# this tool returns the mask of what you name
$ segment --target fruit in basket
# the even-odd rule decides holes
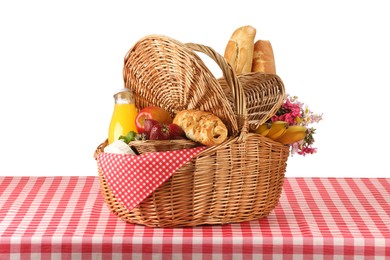
[[[290,127],[287,122],[283,121],[273,121],[275,122],[262,124],[254,131],[259,134],[260,134],[283,144],[291,144],[301,140],[305,138],[307,131],[306,127],[294,125]]]
[[[261,125],[255,130],[255,133],[260,134],[264,136],[266,136],[269,132],[272,124],[270,123],[266,123]]]
[[[158,123],[159,124],[156,124],[152,127],[149,135],[149,139],[152,140],[169,140],[170,137],[169,130],[168,126],[166,124],[162,124]]]
[[[304,139],[306,137],[307,131],[306,127],[294,125],[293,126],[289,126],[285,132],[278,138],[275,141],[279,142],[283,144],[291,144],[299,141]]]
[[[146,118],[144,121],[144,133],[147,139],[149,139],[150,133],[151,130],[154,125],[159,124],[160,124],[159,122],[153,119]]]
[[[186,135],[184,131],[179,125],[172,123],[173,124],[169,124],[168,127],[170,135],[170,139],[185,139],[186,137]]]
[[[162,108],[155,106],[149,106],[140,110],[135,119],[135,123],[138,133],[144,133],[145,131],[145,119],[152,119],[160,123],[168,124],[172,123],[172,119],[170,114],[169,113],[169,112]]]
[[[153,125],[150,131],[149,135],[149,139],[152,140],[164,140],[181,139],[186,138],[185,133],[181,127],[176,124],[170,123],[172,124],[167,124],[155,123],[157,124]]]
[[[286,131],[288,127],[288,123],[284,121],[274,121],[272,124],[270,129],[266,136],[267,137],[273,140],[276,140],[278,137],[282,136],[285,131]]]

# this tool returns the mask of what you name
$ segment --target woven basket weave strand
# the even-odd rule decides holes
[[[261,84],[270,78],[260,77],[256,74],[248,74],[248,81],[240,81],[224,58],[209,47],[195,44],[183,44],[166,36],[152,35],[141,39],[126,55],[124,69],[125,86],[132,90],[138,107],[157,105],[170,111],[172,115],[183,109],[197,109],[215,112],[226,122],[231,134],[227,141],[219,145],[208,147],[187,163],[135,208],[129,211],[118,202],[104,178],[103,173],[99,170],[103,196],[110,209],[124,221],[154,227],[168,227],[191,226],[240,222],[257,219],[267,216],[277,205],[282,189],[289,151],[288,147],[257,134],[249,133],[249,124],[246,104],[250,94],[245,86],[251,77],[262,87],[266,88],[267,84]],[[223,84],[212,75],[194,51],[202,52],[210,56],[220,66],[225,79]],[[281,89],[273,92],[266,90],[252,95],[262,100],[266,100],[260,96],[266,93],[268,100],[272,100],[271,95],[275,95],[273,102],[284,95],[283,85],[279,83]],[[102,152],[107,143],[100,144],[95,153],[95,158]],[[272,108],[268,113],[264,112],[259,121],[271,116]],[[230,92],[225,89],[230,87]]]
[[[277,75],[265,74],[256,72],[258,73],[237,74],[237,78],[240,82],[243,88],[247,110],[248,121],[250,130],[254,130],[267,121],[271,116],[275,114],[285,99],[285,91],[283,83]],[[234,96],[223,77],[218,80],[231,104],[234,104],[233,97]]]

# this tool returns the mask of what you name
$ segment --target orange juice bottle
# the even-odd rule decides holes
[[[109,144],[119,139],[121,135],[125,136],[130,131],[138,132],[137,131],[135,123],[135,119],[137,112],[131,92],[127,89],[124,88],[117,92],[114,96],[115,101],[114,108],[109,128],[108,134],[108,138]]]

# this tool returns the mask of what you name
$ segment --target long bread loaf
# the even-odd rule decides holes
[[[269,40],[259,40],[255,42],[254,47],[253,59],[252,68],[252,72],[261,72],[269,74],[276,74],[276,69],[274,55],[272,46]]]
[[[228,63],[233,67],[234,71],[238,74],[251,72],[252,68],[252,64],[254,48],[254,41],[256,33],[256,29],[250,25],[246,26],[240,27],[234,31],[225,49],[224,56]]]

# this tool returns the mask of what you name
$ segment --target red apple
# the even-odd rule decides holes
[[[160,123],[168,124],[172,123],[172,119],[169,113],[169,112],[162,108],[154,106],[150,106],[144,108],[140,110],[135,119],[135,123],[138,133],[145,133],[145,124],[144,126],[145,119],[151,119],[155,120]]]

